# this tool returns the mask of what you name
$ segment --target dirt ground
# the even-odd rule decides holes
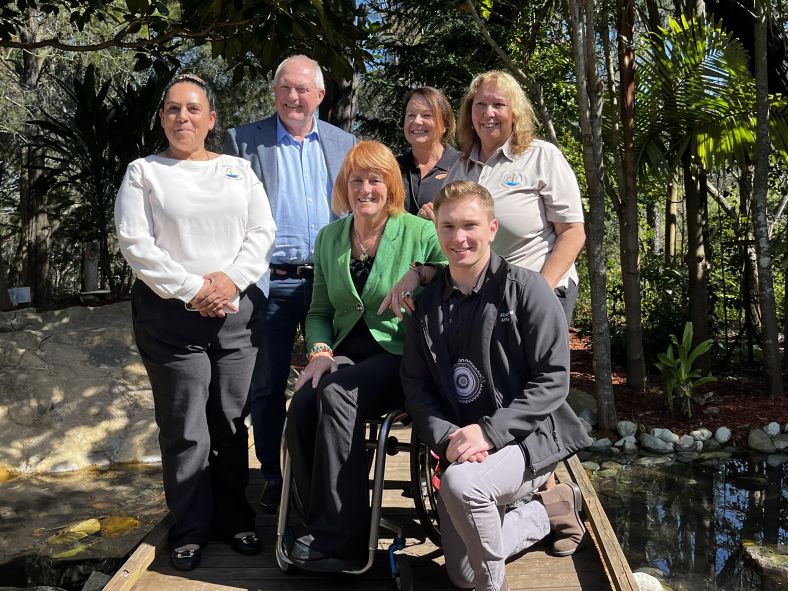
[[[713,432],[722,425],[728,427],[733,433],[736,444],[745,446],[748,432],[753,428],[762,427],[774,420],[784,427],[788,422],[788,395],[784,392],[781,398],[770,400],[767,395],[764,380],[757,375],[718,376],[718,380],[701,388],[692,406],[692,417],[688,418],[678,410],[672,413],[667,408],[660,384],[658,372],[652,368],[649,373],[650,385],[644,390],[635,390],[625,385],[625,374],[620,368],[613,371],[613,386],[618,420],[632,420],[647,429],[658,427],[668,428],[680,435],[704,426]],[[590,340],[572,334],[570,345],[572,350],[571,369],[571,386],[594,395],[594,376],[592,368],[592,353]]]

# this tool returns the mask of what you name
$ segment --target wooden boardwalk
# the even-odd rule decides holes
[[[392,536],[384,531],[379,546],[380,550],[371,570],[359,576],[314,574],[301,571],[285,574],[277,567],[273,549],[275,540],[275,517],[259,512],[257,526],[265,547],[261,555],[248,557],[237,554],[226,544],[216,541],[204,547],[201,567],[191,572],[176,571],[169,563],[166,536],[170,523],[167,519],[151,533],[107,585],[104,591],[220,591],[243,590],[251,591],[394,590],[395,586],[389,571],[387,551]],[[512,590],[599,591],[637,591],[638,587],[602,508],[577,458],[573,458],[559,468],[559,478],[577,482],[582,489],[586,506],[585,517],[591,543],[574,556],[561,558],[551,556],[545,552],[546,548],[537,546],[507,565],[507,579]],[[446,578],[441,551],[423,536],[411,499],[402,495],[402,486],[396,483],[409,480],[407,452],[387,458],[387,485],[383,501],[384,515],[404,525],[407,538],[405,553],[410,556],[415,590],[450,591],[455,589]],[[259,470],[253,469],[248,495],[255,505],[261,491]],[[396,426],[391,433],[406,442],[410,430]],[[250,466],[259,466],[250,448]]]

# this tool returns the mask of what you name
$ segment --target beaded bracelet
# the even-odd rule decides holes
[[[321,344],[316,344],[311,347],[307,355],[308,361],[311,361],[314,357],[316,355],[320,353],[328,353],[329,357],[333,357],[333,351],[329,345],[320,343]]]

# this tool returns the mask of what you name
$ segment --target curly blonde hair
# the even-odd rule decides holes
[[[502,71],[494,70],[477,75],[472,81],[466,94],[463,99],[460,114],[460,134],[463,152],[462,158],[467,160],[474,146],[480,140],[472,124],[472,109],[475,96],[484,84],[493,84],[504,93],[509,103],[513,118],[513,127],[511,148],[514,155],[519,155],[527,148],[535,137],[535,131],[537,123],[533,107],[521,87],[512,75]]]

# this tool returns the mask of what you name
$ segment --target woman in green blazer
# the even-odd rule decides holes
[[[369,521],[367,458],[364,441],[364,420],[380,416],[404,403],[398,375],[405,332],[400,320],[388,309],[379,316],[378,311],[392,287],[412,266],[414,277],[422,272],[417,264],[444,262],[433,223],[404,212],[404,189],[397,162],[390,150],[378,141],[360,141],[347,154],[333,189],[332,209],[339,215],[352,213],[324,227],[317,236],[314,255],[315,271],[312,301],[305,326],[309,362],[299,379],[288,413],[286,441],[307,531],[287,547],[291,560],[308,564],[311,570],[349,570],[366,562]]]

